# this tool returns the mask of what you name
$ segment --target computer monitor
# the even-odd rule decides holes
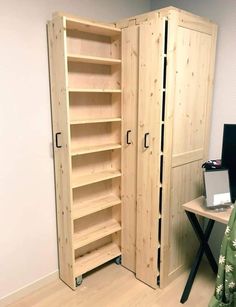
[[[222,158],[221,156],[222,162],[222,167],[228,169],[229,171],[229,176],[230,188],[232,201],[233,203],[236,199],[236,124],[225,124],[224,127],[223,137],[222,154]]]

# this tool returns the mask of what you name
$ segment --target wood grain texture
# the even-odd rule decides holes
[[[159,77],[161,73],[162,47],[162,23],[157,20],[152,20],[140,27],[139,56],[139,89],[138,124],[138,166],[137,170],[138,174],[137,191],[137,226],[136,249],[136,277],[154,288],[157,288],[157,267],[158,229],[157,225],[158,221],[159,209],[160,165],[160,160],[161,112],[161,80]],[[145,149],[145,134],[146,136],[146,142],[149,147]]]
[[[123,64],[122,68],[123,80],[123,93],[122,97],[123,105],[123,125],[122,136],[123,140],[122,161],[123,165],[122,184],[123,188],[122,199],[123,204],[122,217],[122,223],[123,227],[122,234],[122,265],[134,272],[136,271],[136,221],[137,181],[137,127],[138,105],[138,65],[139,61],[138,57],[139,41],[139,28],[136,26],[132,26],[122,31],[122,54]],[[127,132],[128,134],[128,142],[131,144],[127,144]]]
[[[211,58],[215,56],[215,52],[212,46],[215,45],[215,37],[212,36],[215,31],[215,25],[197,16],[191,15],[182,11],[171,11],[168,16],[170,28],[168,42],[169,45],[167,57],[168,61],[166,94],[167,112],[172,112],[172,131],[166,131],[166,136],[169,149],[164,150],[164,158],[167,163],[164,175],[164,182],[163,187],[164,193],[163,214],[164,227],[162,237],[162,256],[161,285],[165,286],[178,276],[186,267],[191,256],[188,249],[184,243],[190,240],[194,243],[194,236],[184,213],[181,209],[182,204],[202,195],[202,177],[201,166],[205,158],[209,139],[205,136],[209,135],[209,121],[211,109],[210,104],[210,91],[212,94],[212,87],[209,82],[209,78],[213,79]],[[169,95],[172,90],[172,97]],[[171,108],[172,101],[174,104]]]
[[[121,103],[120,105],[121,95],[118,93],[114,94],[108,93],[70,93],[70,117],[71,121],[83,120],[85,119],[87,120],[96,118],[121,118]]]
[[[196,198],[200,195],[202,195],[202,178],[201,161],[197,161],[182,165],[172,169],[171,195],[170,202],[170,211],[171,213],[169,223],[170,230],[169,237],[170,249],[169,276],[175,273],[178,269],[181,270],[181,267],[190,265],[194,255],[198,246],[198,241],[181,205],[191,200]],[[191,242],[191,249],[189,249],[189,245],[185,242]]]
[[[166,15],[162,14],[164,19],[168,19],[168,35],[167,40],[168,44],[167,49],[166,92],[165,90],[166,95],[165,106],[166,104],[165,113],[165,127],[164,142],[163,155],[164,159],[163,170],[163,181],[162,185],[163,189],[162,202],[162,218],[161,241],[162,243],[161,250],[160,283],[161,288],[165,287],[168,283],[168,277],[169,261],[170,253],[169,232],[170,230],[169,225],[169,221],[171,214],[170,206],[171,180],[171,170],[170,166],[172,163],[172,152],[173,130],[174,109],[175,93],[175,78],[176,64],[176,36],[178,15],[175,11],[171,11]]]
[[[65,21],[64,17],[58,17],[48,24],[49,49],[50,63],[50,77],[51,85],[52,111],[54,143],[54,155],[56,187],[57,209],[57,222],[58,240],[59,256],[60,278],[63,280],[73,289],[75,288],[75,278],[73,270],[74,260],[72,244],[72,238],[73,228],[71,216],[72,195],[71,188],[71,162],[69,153],[70,151],[70,131],[68,123],[69,123],[69,99],[67,90],[67,73],[66,50]],[[62,133],[60,141],[62,146],[61,148],[56,148],[55,139],[55,134],[58,132]]]
[[[120,53],[121,31],[113,27],[69,17],[56,15],[49,25],[50,62],[51,68],[53,106],[52,106],[54,133],[59,132],[61,148],[55,148],[55,169],[57,190],[58,233],[60,270],[60,278],[73,289],[75,289],[75,278],[79,275],[91,270],[121,254],[120,238],[121,222],[121,149],[122,145],[121,136],[121,65]],[[86,203],[89,208],[84,208]],[[68,53],[73,55],[68,57]],[[112,194],[114,198],[109,198]]]

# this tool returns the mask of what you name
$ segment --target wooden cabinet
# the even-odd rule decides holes
[[[175,278],[185,269],[194,247],[194,236],[182,209],[182,204],[202,195],[202,182],[201,165],[207,158],[208,148],[216,38],[216,25],[208,20],[174,8],[171,7],[133,17],[117,22],[115,26],[96,23],[66,16],[55,15],[49,26],[49,43],[54,145],[57,204],[57,212],[60,276],[73,290],[79,282],[81,275],[112,259],[122,255],[122,264],[135,273],[137,278],[154,288],[158,286],[164,287]],[[193,248],[189,249],[190,241]]]
[[[81,275],[108,261],[121,255],[121,150],[122,146],[121,131],[122,122],[121,99],[121,30],[113,27],[57,15],[48,25],[49,40],[51,83],[53,122],[57,205],[58,238],[59,254],[60,276],[73,290],[81,281]]]
[[[123,90],[124,120],[124,136],[128,131],[132,138],[131,144],[125,144],[123,151],[123,160],[126,165],[123,176],[128,185],[123,190],[123,206],[124,210],[123,231],[127,236],[123,243],[123,265],[136,273],[136,277],[155,289],[159,283],[162,288],[174,279],[184,270],[191,259],[191,254],[194,249],[195,237],[181,207],[183,203],[202,195],[202,181],[201,164],[207,159],[209,138],[209,129],[217,26],[205,19],[171,7],[130,18],[118,22],[117,26],[122,29],[122,49],[124,86]],[[191,241],[191,249],[188,248]]]

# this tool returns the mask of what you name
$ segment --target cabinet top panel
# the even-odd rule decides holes
[[[52,16],[56,18],[56,17],[60,16],[65,18],[66,28],[66,29],[75,30],[82,32],[91,33],[104,36],[110,36],[110,37],[118,35],[122,32],[121,31],[118,27],[117,29],[114,24],[106,24],[101,22],[97,22],[90,20],[83,19],[79,17],[73,17],[67,14],[61,13],[56,13]]]
[[[132,25],[138,25],[149,21],[150,20],[158,18],[160,15],[168,17],[169,14],[174,11],[175,12],[179,14],[180,21],[182,17],[183,16],[188,16],[188,18],[191,18],[196,20],[200,23],[207,23],[214,24],[212,21],[207,18],[199,16],[187,11],[171,6],[160,9],[152,11],[142,14],[123,19],[116,22],[116,26],[119,28],[124,28],[128,27]]]

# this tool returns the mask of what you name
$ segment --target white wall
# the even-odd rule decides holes
[[[235,56],[236,44],[236,0],[230,0],[225,1],[221,0],[200,0],[196,1],[192,0],[151,0],[151,6],[152,10],[172,5],[182,9],[187,10],[196,14],[208,17],[219,25],[218,39],[218,43],[216,63],[215,86],[213,104],[212,123],[210,143],[209,156],[212,159],[221,157],[221,152],[223,129],[223,123],[236,123],[236,60]],[[220,244],[223,236],[224,227],[218,223],[213,232],[210,240],[215,256],[218,258]]]
[[[55,208],[53,162],[51,151],[51,128],[48,65],[46,34],[46,23],[53,12],[62,10],[69,13],[105,21],[111,21],[141,13],[150,10],[150,0],[104,0],[96,1],[90,0],[72,1],[64,0],[24,0],[0,1],[0,102],[1,106],[0,117],[0,140],[1,144],[0,159],[1,170],[0,177],[0,298],[57,270],[58,265],[57,257]]]

